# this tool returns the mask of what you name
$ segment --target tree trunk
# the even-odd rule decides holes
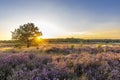
[[[27,48],[31,47],[30,46],[30,42],[31,41],[27,40]]]
[[[28,49],[30,46],[28,42],[27,47]]]

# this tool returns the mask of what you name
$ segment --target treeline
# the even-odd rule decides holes
[[[44,39],[45,42],[52,43],[82,43],[80,42],[85,43],[120,43],[120,39],[87,39],[73,38],[55,38],[53,39]],[[18,41],[8,40],[3,40],[5,41],[0,41],[0,43],[9,43],[13,44],[14,43],[18,43]]]
[[[85,43],[120,43],[120,39],[87,39],[73,38],[58,38],[54,39],[44,39],[49,43],[82,43],[80,42]]]
[[[15,45],[19,42],[18,41],[8,40],[1,40],[0,43],[0,47],[10,47]]]

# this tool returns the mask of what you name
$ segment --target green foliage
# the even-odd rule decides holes
[[[97,47],[98,49],[102,48],[102,44],[98,44]]]
[[[80,47],[83,47],[83,42],[81,40],[80,45]]]
[[[39,31],[38,27],[37,27],[32,23],[26,23],[28,24],[20,25],[19,28],[15,29],[12,33],[12,38],[13,40],[17,40],[22,43],[26,44],[27,48],[28,47],[33,43],[35,38],[39,36],[42,36],[42,32]]]
[[[106,48],[103,48],[105,54],[107,52]]]
[[[71,45],[71,49],[74,49],[75,46],[73,45]]]

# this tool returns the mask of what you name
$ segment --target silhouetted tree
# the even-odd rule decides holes
[[[17,40],[22,43],[27,44],[25,45],[29,48],[31,44],[32,44],[34,39],[39,36],[42,36],[42,32],[39,31],[38,27],[35,26],[34,23],[26,23],[28,24],[20,25],[19,28],[15,29],[12,33],[12,38],[13,40]]]

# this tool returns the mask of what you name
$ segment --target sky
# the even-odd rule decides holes
[[[19,28],[19,26],[27,23],[30,22],[34,23],[39,29],[43,34],[42,38],[60,38],[73,37],[77,38],[94,39],[120,39],[120,0],[0,0],[0,40],[10,40],[11,38],[11,31],[14,31],[15,28]]]

